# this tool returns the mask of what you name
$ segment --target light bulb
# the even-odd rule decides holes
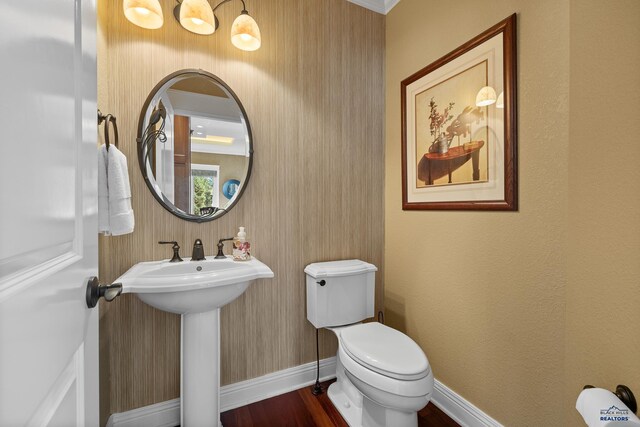
[[[151,13],[152,12],[148,9],[143,7],[135,7],[134,9],[136,13],[140,14],[141,15],[147,15]]]

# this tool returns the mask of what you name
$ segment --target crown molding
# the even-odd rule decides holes
[[[371,10],[378,13],[386,15],[400,0],[347,0],[360,6]]]
[[[400,0],[384,0],[385,14],[387,14],[392,8],[398,4]]]

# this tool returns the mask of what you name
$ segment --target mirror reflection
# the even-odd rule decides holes
[[[240,102],[228,86],[216,77],[206,72],[185,70],[167,77],[157,86],[147,100],[139,128],[139,150],[140,164],[148,186],[163,206],[176,215],[185,219],[201,222],[219,217],[232,207],[240,197],[250,175],[252,148],[251,134],[248,120]]]

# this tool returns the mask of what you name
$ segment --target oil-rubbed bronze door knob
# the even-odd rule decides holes
[[[86,300],[88,308],[92,308],[96,306],[100,298],[103,297],[106,301],[110,302],[122,293],[123,287],[121,283],[116,283],[109,285],[100,285],[97,277],[93,276],[87,280],[86,293]]]

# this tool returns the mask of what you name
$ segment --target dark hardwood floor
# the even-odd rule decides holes
[[[326,389],[334,380],[321,383],[324,391],[320,396],[314,396],[311,392],[311,387],[307,387],[262,401],[228,411],[221,414],[221,421],[225,427],[246,427],[250,426],[263,427],[349,427],[333,406],[326,393]],[[459,425],[431,403],[418,413],[419,427],[455,427]]]

